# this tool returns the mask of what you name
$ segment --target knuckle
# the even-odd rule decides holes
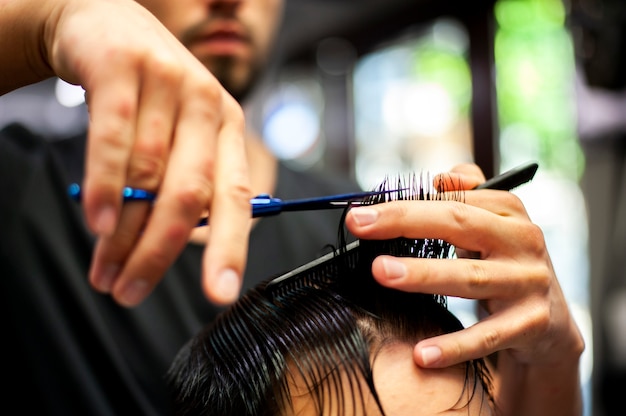
[[[183,83],[181,96],[186,97],[182,104],[181,111],[187,117],[209,120],[217,124],[223,115],[224,109],[224,103],[222,97],[223,87],[214,79],[210,75],[204,74],[201,76],[194,76],[184,80]]]
[[[533,223],[528,223],[527,229],[525,231],[526,238],[529,246],[533,248],[535,253],[545,253],[545,244],[544,235],[542,229],[537,225]]]
[[[458,202],[451,201],[448,205],[452,222],[457,225],[458,229],[464,231],[468,231],[472,223],[469,219],[470,217],[469,209],[466,203]]]
[[[533,287],[538,291],[542,293],[547,293],[552,286],[554,278],[554,272],[551,265],[550,260],[547,256],[547,252],[542,230],[535,224],[530,223],[524,232],[524,249],[532,263],[526,266],[527,273],[526,273],[528,281],[532,283]]]
[[[125,150],[128,146],[128,139],[125,135],[127,121],[122,120],[118,118],[111,118],[106,121],[97,122],[95,119],[89,132],[89,144],[96,143],[101,150],[103,146],[106,146],[108,150],[107,154],[110,153],[119,153]]]
[[[542,304],[542,306],[538,307],[536,312],[535,321],[535,326],[538,332],[543,334],[549,330],[551,322],[551,310],[546,304]]]
[[[517,235],[519,239],[520,245],[525,253],[535,259],[540,259],[545,263],[550,262],[545,258],[546,256],[547,250],[543,231],[539,226],[526,220],[518,229]]]
[[[144,149],[146,151],[163,153],[168,147],[174,133],[174,127],[170,124],[170,120],[159,113],[150,111],[142,113],[139,121],[137,127],[135,148]]]
[[[223,104],[222,95],[222,88],[214,79],[209,78],[199,83],[201,84],[194,89],[194,95],[198,100],[200,110],[201,109],[206,109],[207,111],[216,107],[217,105],[221,112]],[[213,104],[212,106],[207,106],[205,102],[209,102]]]
[[[124,155],[130,147],[130,139],[126,133],[129,125],[129,120],[125,120],[116,117],[112,117],[107,120],[94,123],[90,129],[88,142],[91,148],[89,157],[93,157],[95,152],[99,152],[97,159],[97,164],[91,164],[87,167],[92,169],[86,173],[88,174],[95,169],[98,175],[108,175],[117,177],[119,174],[122,160]]]
[[[543,294],[548,292],[552,285],[553,276],[552,271],[547,264],[541,264],[536,267],[531,274],[531,280],[536,290]]]
[[[520,198],[516,195],[512,193],[506,193],[505,196],[508,197],[509,208],[515,212],[522,213],[526,213],[526,209],[523,203]]]
[[[151,265],[150,269],[154,270],[159,272],[155,273],[150,273],[153,279],[157,280],[160,275],[160,272],[166,270],[170,265],[170,258],[171,252],[162,246],[154,246],[149,249],[147,256],[148,261]]]
[[[109,126],[112,131],[117,130],[119,134],[124,130],[124,125],[130,121],[135,119],[135,116],[137,112],[137,104],[135,96],[130,96],[120,95],[117,99],[113,105],[113,110],[114,120],[117,120],[117,123],[113,123]]]
[[[169,150],[169,146],[166,142],[147,137],[139,137],[137,141],[134,146],[134,150],[136,154],[140,155],[144,155],[151,158],[165,159]]]
[[[163,158],[144,153],[140,153],[132,158],[128,171],[128,185],[141,187],[150,190],[157,189],[163,177],[165,169],[165,162]]]
[[[525,206],[520,197],[512,193],[508,192],[502,192],[500,196],[502,202],[502,206],[506,213],[501,215],[515,217],[529,221],[529,216]]]
[[[184,224],[180,223],[169,226],[166,232],[167,245],[164,245],[157,247],[161,250],[158,251],[164,251],[167,253],[174,253],[178,252],[187,241],[189,230]],[[167,255],[164,257],[168,257]]]
[[[150,74],[159,82],[160,82],[172,85],[178,84],[182,78],[182,70],[180,64],[175,59],[162,55],[153,56],[148,65],[150,68]]]
[[[407,216],[409,211],[409,201],[403,201],[399,200],[397,201],[393,201],[386,204],[381,205],[383,212],[380,213],[385,213],[390,218],[403,218]]]
[[[463,349],[462,345],[459,343],[454,343],[448,351],[448,352],[450,356],[448,357],[455,360],[462,355]]]
[[[502,338],[498,332],[494,330],[487,330],[482,333],[482,341],[486,351],[490,351],[492,352],[498,350],[501,344]]]
[[[227,188],[231,200],[235,202],[239,208],[246,210],[250,210],[250,202],[249,202],[252,192],[247,182],[240,182],[238,181],[233,184]]]
[[[473,261],[469,261],[466,272],[468,289],[473,293],[477,289],[481,289],[489,285],[489,278],[486,273],[484,268],[482,266],[482,262]]]
[[[201,178],[194,180],[189,180],[183,185],[182,185],[176,190],[175,197],[185,213],[195,214],[198,210],[207,206],[213,194],[213,187],[209,180]]]
[[[187,232],[185,227],[182,224],[170,226],[166,231],[165,238],[161,244],[152,244],[150,248],[147,251],[147,255],[152,267],[160,271],[164,271],[169,267],[172,260],[179,251],[187,240]]]
[[[220,125],[222,120],[222,111],[219,106],[207,105],[207,100],[201,99],[197,100],[189,99],[185,103],[187,116],[191,119],[207,121],[209,123],[216,126]]]
[[[498,192],[493,195],[494,200],[500,208],[500,215],[505,216],[518,216],[527,218],[528,216],[526,212],[526,209],[521,199],[516,195],[510,192]]]
[[[525,312],[525,319],[523,323],[523,327],[524,331],[519,331],[532,336],[536,336],[544,334],[549,331],[551,322],[550,309],[546,303],[539,303],[528,309],[526,314]]]
[[[245,124],[245,117],[243,109],[239,103],[231,96],[229,94],[225,94],[224,103],[224,107],[226,112],[227,111],[232,122],[243,125]]]

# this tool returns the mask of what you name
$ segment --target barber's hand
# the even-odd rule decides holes
[[[44,36],[50,66],[59,77],[85,88],[90,117],[86,166],[82,200],[88,225],[99,236],[89,280],[100,291],[111,294],[121,305],[132,306],[141,302],[158,282],[187,242],[191,231],[205,209],[211,212],[210,242],[204,257],[203,285],[208,298],[218,303],[231,302],[238,294],[245,264],[250,218],[250,187],[244,147],[244,119],[241,107],[195,57],[150,13],[133,0],[97,1],[69,0],[51,16]],[[122,204],[121,193],[125,185],[158,192],[158,198],[153,207],[143,202]]]
[[[358,237],[370,239],[385,239],[403,236],[413,238],[441,238],[453,244],[462,252],[474,254],[469,258],[447,259],[422,259],[381,256],[374,261],[372,268],[374,276],[382,285],[405,291],[441,294],[479,300],[488,315],[473,326],[458,332],[423,340],[414,348],[414,361],[422,367],[444,367],[503,351],[504,356],[498,355],[499,365],[508,365],[509,374],[520,369],[538,368],[548,372],[575,373],[561,381],[563,386],[573,379],[573,388],[577,388],[578,359],[584,347],[582,338],[573,320],[554,272],[541,229],[531,222],[520,199],[510,192],[487,190],[464,192],[464,202],[400,201],[353,209],[349,212],[346,223],[350,231]],[[461,165],[449,174],[441,175],[447,183],[467,190],[485,181],[482,172],[474,165]]]

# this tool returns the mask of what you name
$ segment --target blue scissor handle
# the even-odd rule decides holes
[[[281,199],[272,197],[268,194],[261,194],[250,200],[252,208],[252,218],[274,215],[281,213],[284,205],[284,203]]]
[[[147,201],[152,202],[156,199],[156,194],[142,189],[138,189],[129,187],[123,187],[122,194],[124,201]],[[73,200],[80,201],[81,197],[81,187],[76,183],[72,183],[68,188],[68,194]]]
[[[370,191],[318,197],[285,201],[279,198],[275,198],[268,194],[261,194],[251,199],[252,214],[252,218],[274,215],[281,213],[284,209],[293,210],[323,209],[336,207],[332,203],[345,203],[381,193],[376,191]],[[122,193],[124,201],[144,201],[153,202],[156,198],[156,194],[145,190],[129,187],[124,187]],[[71,198],[77,201],[81,200],[81,189],[78,184],[74,183],[68,187],[68,193]]]

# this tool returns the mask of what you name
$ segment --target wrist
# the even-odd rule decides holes
[[[516,351],[505,350],[498,353],[494,384],[496,401],[502,415],[527,415],[531,414],[537,416],[558,415],[577,416],[582,414],[582,395],[580,381],[580,358],[584,349],[584,342],[576,325],[572,322],[569,329],[558,338],[558,342],[552,343],[540,351],[535,351],[532,359],[520,356]]]

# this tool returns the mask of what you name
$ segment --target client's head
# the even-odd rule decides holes
[[[194,338],[181,350],[169,373],[177,414],[182,415],[258,416],[281,415],[490,415],[489,373],[481,359],[446,369],[422,369],[413,364],[413,345],[424,338],[463,329],[462,324],[446,307],[445,298],[436,295],[400,292],[381,287],[371,275],[371,261],[379,254],[427,257],[449,257],[454,249],[441,240],[394,239],[383,241],[360,241],[346,245],[309,266],[297,270],[280,283],[263,283],[249,291]]]

